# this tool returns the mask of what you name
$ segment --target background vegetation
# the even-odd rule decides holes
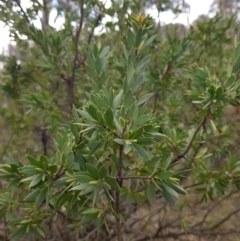
[[[238,204],[240,183],[239,168],[239,135],[240,131],[239,120],[240,88],[239,73],[240,67],[239,22],[238,18],[239,1],[214,1],[212,8],[212,17],[201,16],[189,27],[179,24],[161,25],[160,21],[146,15],[150,8],[156,8],[160,17],[163,11],[188,12],[189,5],[185,1],[171,0],[125,1],[112,0],[108,7],[103,1],[89,0],[30,1],[29,7],[24,8],[20,0],[0,0],[0,18],[10,29],[10,34],[17,47],[11,46],[11,55],[1,55],[3,66],[0,75],[1,125],[1,166],[0,170],[1,188],[0,194],[1,240],[119,240],[238,240],[240,231],[238,223],[240,209]],[[54,15],[62,25],[51,24]]]

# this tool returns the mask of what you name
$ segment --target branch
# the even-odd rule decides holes
[[[81,239],[82,241],[85,240],[89,240],[90,236],[96,232],[97,232],[97,229],[99,228],[95,228],[93,229],[89,232],[87,234],[85,237],[81,237]]]
[[[79,40],[83,24],[84,16],[84,0],[82,0],[81,2],[80,11],[80,15],[81,13],[80,17],[78,29],[77,29],[75,37],[75,54],[73,62],[72,73],[72,74],[71,78],[74,83],[75,79],[75,73],[77,66],[78,52],[78,48]]]
[[[90,33],[88,37],[87,44],[90,45],[94,32],[95,29],[98,25],[102,18],[103,17],[101,13],[100,12],[96,19],[93,27],[92,28]],[[86,52],[85,54],[79,66],[79,67],[84,66],[85,66],[86,56]]]
[[[81,0],[80,13],[80,17],[78,27],[76,31],[75,40],[75,50],[73,62],[72,68],[71,75],[70,77],[66,77],[63,75],[60,76],[65,80],[65,81],[67,85],[67,90],[69,99],[70,109],[71,110],[74,103],[74,90],[75,74],[77,67],[78,63],[78,46],[81,32],[83,24],[84,16],[84,0]]]
[[[45,156],[47,156],[47,147],[48,137],[46,132],[48,131],[44,128],[42,128],[41,131],[41,139],[43,150]]]
[[[125,172],[123,176],[125,176],[130,173],[138,170],[139,168],[138,167],[136,168],[131,169],[126,172]]]
[[[160,180],[157,178],[150,177],[144,176],[133,176],[129,177],[122,177],[123,180],[136,179],[144,179],[151,180],[155,179],[156,180]]]
[[[225,222],[232,216],[238,213],[239,211],[240,213],[240,208],[236,210],[235,210],[227,215],[227,216],[220,221],[216,224],[210,228],[209,229],[205,229],[204,231],[208,231],[213,230],[217,228],[223,224]]]
[[[80,222],[80,220],[74,219],[65,215],[64,213],[60,211],[56,211],[59,215],[67,220],[68,220],[76,222]],[[49,207],[53,210],[55,211],[55,209],[53,205],[49,203]]]
[[[9,147],[10,146],[12,141],[16,134],[16,132],[12,132],[12,134],[10,136],[9,140],[8,140],[6,145],[5,146],[4,148],[3,146],[3,150],[1,154],[1,159],[3,159],[7,152]],[[23,114],[18,122],[17,120],[17,124],[20,124],[23,120],[24,116]]]
[[[20,0],[16,0],[15,2],[16,2],[21,11],[24,16],[24,17],[28,24],[29,23],[30,25],[30,20],[26,13],[23,9],[21,5],[21,4]]]
[[[115,210],[117,214],[116,218],[117,226],[117,240],[119,241],[123,241],[122,234],[122,223],[120,215],[120,191],[116,191],[115,194]],[[119,158],[117,170],[117,181],[120,187],[122,187],[123,178],[122,174],[123,166],[123,157],[124,145],[120,145],[119,148]],[[126,127],[124,127],[122,132],[121,134],[121,138],[124,139],[125,131]]]
[[[178,161],[186,155],[192,146],[193,143],[197,135],[201,128],[201,127],[205,125],[207,119],[205,118],[207,117],[204,117],[200,124],[199,124],[192,137],[190,141],[182,153],[181,153],[173,159],[171,163],[174,163]]]
[[[192,229],[198,226],[203,224],[206,220],[207,218],[214,209],[219,206],[219,204],[223,202],[223,201],[227,199],[232,195],[236,193],[237,192],[233,192],[229,193],[229,194],[225,196],[221,199],[215,203],[214,204],[213,206],[208,209],[207,210],[202,220],[191,227]]]
[[[112,130],[108,128],[108,127],[103,124],[99,125],[102,127],[110,133],[111,131],[112,133]],[[117,134],[113,132],[114,136],[120,139],[122,139],[122,137]]]
[[[171,63],[172,62],[168,62],[167,64],[167,68],[165,72],[163,73],[162,80],[160,81],[164,81],[166,77],[167,77],[169,73],[171,73],[172,68]],[[160,94],[156,93],[154,98],[154,102],[153,113],[157,112],[156,111],[157,102],[159,95]]]
[[[65,173],[65,168],[63,171],[63,166],[64,168],[63,164],[62,164],[59,170],[55,176],[54,181],[56,181],[58,179]]]
[[[155,215],[160,213],[166,206],[167,205],[163,205],[161,206],[156,208],[152,210],[146,214],[140,217],[132,218],[133,220],[131,223],[131,219],[127,220],[126,225],[127,227],[131,226],[130,227],[134,226],[137,222],[142,221],[146,218],[149,217],[151,217]]]
[[[201,183],[197,183],[193,184],[183,187],[185,189],[191,188],[197,186],[204,184],[203,182]]]
[[[43,32],[45,32],[49,24],[49,17],[48,2],[50,0],[43,0],[43,10],[41,24],[42,22],[42,28]]]
[[[204,122],[203,127],[203,129],[201,139],[199,144],[194,154],[190,163],[189,164],[188,168],[189,170],[192,165],[199,151],[202,147],[204,143],[204,134],[206,131],[206,127]]]

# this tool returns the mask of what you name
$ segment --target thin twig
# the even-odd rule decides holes
[[[204,134],[206,131],[206,121],[203,125],[203,129],[201,139],[199,144],[194,154],[190,163],[189,164],[188,169],[190,169],[199,151],[202,147],[204,142]]]
[[[185,189],[191,188],[197,186],[204,184],[205,183],[197,183],[193,184],[183,187]]]
[[[61,177],[65,172],[65,168],[63,171],[63,166],[64,168],[63,164],[61,165],[59,170],[55,176],[54,181],[55,181]]]
[[[128,174],[132,172],[137,171],[139,168],[138,167],[136,168],[131,169],[124,173],[123,177],[124,177]]]
[[[161,210],[165,208],[165,205],[163,205],[161,206],[156,208],[152,210],[148,213],[145,215],[138,218],[135,218],[131,223],[131,219],[130,219],[126,222],[126,226],[131,226],[131,227],[138,222],[143,220],[147,217],[149,217],[155,214],[159,214]]]
[[[143,176],[132,176],[130,177],[122,177],[122,180],[137,179],[142,179],[153,180],[154,179],[159,180],[159,179],[151,177]]]
[[[86,236],[81,238],[82,241],[85,240],[87,240],[85,241],[89,240],[90,236],[96,232],[97,232],[97,228],[92,229],[89,233],[88,231],[88,234]]]
[[[191,227],[192,229],[198,226],[203,224],[209,215],[215,208],[219,206],[219,204],[223,202],[223,201],[227,199],[235,193],[237,192],[232,192],[230,193],[229,194],[225,196],[221,199],[215,203],[214,204],[211,208],[207,209],[207,210],[202,220]]]
[[[172,69],[171,62],[168,62],[167,65],[166,71],[164,72],[162,77],[161,81],[164,81],[167,76],[168,76]],[[157,92],[154,97],[154,102],[153,113],[157,112],[156,111],[157,102],[159,95]]]
[[[72,73],[72,80],[74,83],[75,79],[75,73],[77,65],[78,55],[78,48],[79,40],[83,24],[84,16],[84,0],[81,1],[80,12],[80,17],[78,29],[77,29],[75,37],[75,54],[73,62]]]
[[[11,145],[11,143],[16,134],[17,133],[13,132],[10,137],[8,141],[7,142],[6,146],[4,147],[1,155],[1,159],[4,158],[4,157],[6,154],[10,145]],[[18,124],[21,123],[24,117],[24,115],[22,115],[19,121],[17,121]]]
[[[4,147],[3,151],[1,155],[2,158],[1,159],[5,156],[10,145],[15,135],[15,132],[13,132],[10,137],[5,147]]]
[[[205,118],[207,117],[204,117],[200,124],[199,124],[192,137],[190,141],[182,153],[181,153],[173,159],[171,163],[174,163],[178,161],[186,155],[192,146],[193,143],[197,135],[201,128],[201,127],[205,125],[207,119]]]
[[[238,209],[237,209],[230,213],[224,218],[216,224],[210,228],[204,230],[204,231],[208,231],[213,230],[217,228],[223,224],[225,222],[232,216],[238,213],[239,211],[240,213],[240,208]]]
[[[62,212],[60,211],[56,211],[59,215],[67,220],[73,221],[75,222],[79,222],[81,221],[67,216]],[[54,206],[51,204],[49,204],[49,207],[53,210],[55,210]]]
[[[30,20],[28,16],[24,10],[23,9],[21,5],[21,4],[20,0],[16,0],[15,2],[16,2],[21,11],[24,16],[24,17],[28,24],[29,22],[30,24]]]
[[[95,22],[94,26],[92,28],[90,33],[88,37],[87,44],[90,45],[91,41],[92,40],[95,28],[97,27],[103,16],[100,12],[95,21]],[[86,66],[85,65],[86,57],[86,53],[85,53],[83,58],[78,67]]]
[[[117,214],[116,220],[117,222],[117,233],[118,241],[122,241],[122,227],[120,213],[120,191],[116,191],[115,196],[115,210]],[[120,187],[122,186],[123,178],[122,174],[123,164],[123,157],[124,145],[120,145],[119,148],[119,160],[117,170],[117,181]],[[124,139],[125,132],[125,128],[127,127],[124,127],[122,132],[121,134],[121,138]]]
[[[81,1],[80,12],[80,17],[78,27],[76,31],[75,40],[75,51],[72,68],[71,76],[70,77],[60,76],[66,81],[68,94],[70,106],[71,111],[74,103],[74,92],[75,74],[76,70],[78,66],[78,48],[80,36],[82,29],[84,18],[84,0]]]

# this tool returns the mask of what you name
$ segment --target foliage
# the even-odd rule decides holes
[[[2,56],[4,68],[1,74],[1,85],[2,99],[7,105],[1,109],[4,120],[2,124],[10,128],[10,138],[3,148],[3,161],[0,168],[0,177],[3,186],[0,197],[0,216],[4,218],[12,239],[34,240],[57,237],[47,230],[47,223],[61,225],[61,217],[73,234],[61,234],[61,228],[57,228],[62,239],[123,240],[147,240],[161,237],[163,229],[175,227],[162,215],[161,222],[168,221],[151,235],[135,231],[135,224],[145,218],[136,219],[130,214],[147,209],[147,203],[156,208],[154,215],[160,214],[162,206],[166,209],[177,205],[183,213],[173,213],[179,221],[179,229],[166,234],[165,238],[193,235],[212,235],[226,221],[240,210],[236,209],[220,221],[216,220],[209,230],[204,227],[207,217],[190,221],[184,211],[211,202],[219,206],[218,198],[231,196],[240,188],[239,169],[239,151],[236,147],[237,135],[230,129],[235,128],[234,123],[224,123],[225,110],[240,104],[240,44],[231,42],[232,28],[237,26],[234,17],[224,19],[219,15],[207,20],[196,22],[179,41],[178,26],[166,26],[161,37],[152,17],[137,13],[143,11],[141,1],[124,1],[123,5],[115,0],[109,9],[100,1],[59,1],[55,7],[58,18],[64,18],[63,28],[57,29],[50,25],[50,7],[54,8],[52,1],[44,1],[43,5],[36,1],[32,1],[33,5],[24,10],[19,1],[1,1],[1,19],[10,27],[12,36],[16,42],[18,54],[14,56]],[[105,25],[106,32],[94,35],[95,30],[105,18],[114,16],[116,11],[118,21],[108,21]],[[161,11],[176,7],[174,2],[166,1],[157,9]],[[36,27],[35,13],[42,13],[41,29]],[[125,16],[128,10],[132,11],[132,15]],[[151,223],[151,211],[147,216]],[[150,1],[146,5],[158,4]]]

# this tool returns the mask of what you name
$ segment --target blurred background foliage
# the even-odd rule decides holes
[[[127,20],[129,15],[143,14],[151,8],[157,9],[159,13],[172,10],[176,14],[188,11],[189,7],[187,1],[177,0],[122,0],[111,0],[109,6],[102,1],[92,0],[85,1],[69,0],[31,0],[29,6],[24,8],[20,0],[0,0],[0,19],[9,27],[11,38],[16,44],[9,46],[9,55],[1,55],[2,68],[0,74],[0,116],[1,135],[0,144],[1,163],[11,163],[18,159],[26,163],[26,154],[36,156],[43,154],[49,158],[57,151],[53,141],[58,131],[64,128],[69,122],[73,104],[80,109],[85,102],[86,95],[92,88],[91,74],[87,65],[87,45],[93,46],[99,43],[110,48],[109,64],[106,70],[106,86],[118,90],[125,76],[121,41],[125,42],[129,24]],[[188,195],[180,197],[175,206],[169,204],[159,196],[152,208],[145,201],[137,205],[129,205],[128,210],[129,219],[125,224],[125,240],[238,240],[240,233],[238,222],[240,213],[238,188],[240,184],[238,176],[240,150],[239,146],[240,120],[239,100],[236,99],[233,105],[225,106],[223,111],[215,112],[201,131],[188,154],[188,160],[182,159],[180,170],[188,170],[188,178],[180,184],[187,189]],[[190,90],[194,86],[192,72],[196,73],[197,67],[208,68],[212,79],[224,84],[229,76],[227,67],[230,59],[234,60],[234,50],[237,45],[239,34],[239,0],[215,0],[212,6],[211,16],[200,16],[189,26],[178,24],[162,25],[159,19],[155,19],[155,27],[149,30],[149,36],[157,36],[144,53],[152,55],[146,74],[146,79],[140,95],[150,92],[154,94],[147,105],[148,109],[160,115],[162,123],[169,127],[165,132],[177,150],[181,150],[188,143],[198,124],[202,111],[200,106],[192,102]],[[80,231],[75,223],[68,219],[58,218],[47,219],[43,225],[46,235],[46,240],[113,240],[104,230],[97,235],[91,225]],[[9,232],[6,220],[3,216],[1,224],[1,240],[8,240]],[[171,147],[163,144],[159,149],[159,153],[166,157],[172,152]],[[51,25],[50,19],[54,13],[61,26]],[[231,181],[235,186],[227,185],[226,181],[233,176],[237,177]],[[133,195],[135,200],[141,201],[140,194]],[[1,191],[3,194],[5,185],[3,180]],[[235,76],[240,77],[238,71]]]

